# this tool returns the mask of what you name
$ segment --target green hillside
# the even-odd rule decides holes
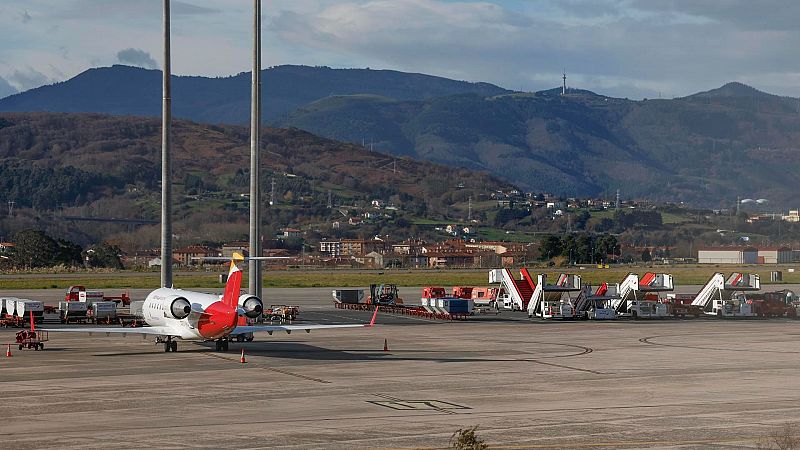
[[[553,90],[530,94],[508,94],[491,97],[467,94],[412,101],[398,101],[375,97],[353,96],[330,97],[300,108],[280,123],[284,126],[296,126],[324,136],[352,142],[373,141],[375,150],[489,171],[530,190],[580,196],[602,195],[620,189],[626,197],[681,201],[710,206],[742,196],[768,198],[775,203],[791,204],[794,199],[793,182],[800,168],[797,142],[800,137],[800,117],[797,100],[769,95],[735,82],[718,89],[679,99],[634,101],[605,97],[585,91],[572,91],[565,97]]]

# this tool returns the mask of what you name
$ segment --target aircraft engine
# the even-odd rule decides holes
[[[240,296],[238,303],[241,308],[246,312],[244,314],[249,318],[256,318],[260,316],[263,312],[263,303],[258,297],[246,294]]]
[[[187,299],[182,297],[178,297],[173,300],[170,305],[170,312],[172,316],[176,319],[180,320],[184,319],[190,315],[191,309],[191,304]]]

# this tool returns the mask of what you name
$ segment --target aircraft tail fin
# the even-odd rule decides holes
[[[244,257],[241,254],[234,252],[231,260],[230,267],[226,284],[222,300],[222,303],[235,309],[238,307],[238,301],[240,294],[242,278],[242,273],[238,266],[238,262],[244,261]]]

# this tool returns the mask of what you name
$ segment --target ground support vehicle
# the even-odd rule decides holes
[[[283,323],[289,321],[297,320],[300,310],[299,306],[283,305],[272,305],[263,311],[263,318],[270,321],[277,320]]]
[[[439,312],[435,312],[427,310],[420,305],[401,305],[395,305],[379,306],[381,314],[391,314],[413,316],[423,318],[438,320],[462,320],[466,319],[472,315],[471,313],[451,312],[453,313]],[[354,303],[334,302],[334,306],[338,309],[364,311],[374,311],[376,306],[368,303]]]
[[[535,284],[530,274],[526,268],[520,268],[520,279],[516,279],[512,274],[510,269],[491,269],[488,273],[488,280],[489,284],[500,284],[500,287],[495,298],[498,306],[506,310],[519,311],[527,310],[532,295],[535,289]]]
[[[94,302],[88,310],[87,313],[87,317],[90,322],[94,324],[102,324],[100,323],[108,324],[115,323],[117,319],[117,303],[112,301],[104,301],[100,302]]]
[[[15,338],[16,344],[19,350],[27,349],[42,350],[44,349],[45,344],[49,339],[48,333],[45,331],[39,331],[26,329],[17,332]]]
[[[619,317],[628,317],[636,319],[652,319],[665,318],[669,316],[668,306],[660,299],[660,292],[671,292],[674,288],[672,275],[663,273],[655,273],[649,272],[640,278],[638,274],[630,273],[618,285],[619,298],[611,301],[610,305],[614,308]]]
[[[58,308],[59,320],[61,324],[74,323],[86,323],[88,320],[87,311],[88,313],[88,305],[86,302],[72,301],[61,301]]]
[[[73,285],[68,288],[65,294],[64,301],[70,301],[85,302],[90,304],[96,301],[111,301],[124,306],[129,306],[131,302],[131,298],[127,292],[114,296],[106,295],[101,291],[93,291],[87,290],[85,286],[79,285]]]
[[[747,297],[752,301],[754,311],[757,316],[765,318],[776,317],[783,317],[798,318],[798,311],[795,305],[796,296],[792,291],[786,290],[770,292],[760,294],[752,294]]]
[[[574,301],[571,297],[571,293],[581,291],[581,277],[578,275],[562,273],[555,284],[547,284],[547,274],[537,274],[537,282],[531,298],[528,304],[527,312],[529,318],[538,317],[544,319],[574,319],[579,317],[576,314]]]
[[[591,286],[587,285],[583,286],[575,301],[575,309],[577,317],[593,320],[609,320],[616,319],[615,309],[609,306],[610,301],[619,298],[616,288],[616,284],[610,285],[604,282],[593,292]]]
[[[384,284],[378,285],[373,283],[370,287],[370,295],[367,300],[368,304],[384,306],[395,305],[403,305],[403,299],[399,297],[399,292],[397,286],[394,284]]]
[[[703,315],[703,310],[697,306],[692,304],[694,297],[693,295],[679,294],[681,295],[672,294],[668,294],[662,302],[667,306],[668,314],[675,318],[682,318],[691,317],[698,318]]]
[[[434,313],[442,312],[437,309],[437,304],[436,300],[438,299],[447,297],[445,289],[442,287],[436,287],[428,286],[422,288],[421,300],[421,304],[424,309],[429,312]]]
[[[697,294],[692,304],[702,309],[705,314],[721,318],[739,318],[756,317],[752,301],[747,299],[745,292],[752,292],[760,290],[760,279],[759,274],[733,273],[726,280],[722,273],[715,273]]]

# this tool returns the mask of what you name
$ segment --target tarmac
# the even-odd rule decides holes
[[[654,321],[564,322],[531,321],[522,313],[504,312],[467,321],[438,321],[379,313],[377,327],[275,335],[259,334],[253,343],[232,343],[229,353],[218,353],[208,344],[180,342],[178,353],[164,353],[162,347],[136,336],[91,336],[51,333],[44,351],[12,349],[12,358],[0,358],[0,439],[3,448],[283,448],[314,449],[387,448],[445,448],[454,431],[478,425],[477,434],[495,449],[565,448],[756,448],[757,441],[785,423],[800,422],[800,348],[795,344],[800,333],[800,321],[695,319]],[[302,323],[361,323],[369,321],[370,313],[334,309],[328,289],[267,289],[265,303],[300,304]],[[63,296],[62,290],[2,293],[54,301]],[[13,341],[14,329],[0,329],[0,343]],[[245,348],[247,364],[239,363],[240,349]]]

